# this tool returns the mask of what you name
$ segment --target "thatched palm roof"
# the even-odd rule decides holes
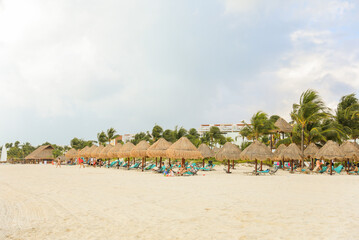
[[[353,142],[354,146],[358,148],[359,150],[359,144],[357,142]]]
[[[224,145],[216,155],[215,153],[215,158],[220,161],[227,160],[239,160],[240,158],[241,151],[238,146],[235,145],[229,142],[228,142],[224,144]]]
[[[311,143],[304,151],[304,157],[310,158],[314,158],[317,153],[319,150],[319,148],[313,143]]]
[[[275,123],[274,125],[279,129],[275,129],[274,132],[291,133],[293,128],[287,121],[282,118],[279,118]]]
[[[147,149],[147,155],[150,157],[163,157],[163,158],[167,157],[167,155],[166,150],[173,144],[163,139],[165,138],[161,138],[158,140]]]
[[[258,160],[262,161],[270,159],[273,157],[273,153],[266,147],[266,145],[259,142],[255,140],[252,144],[245,149],[241,154],[241,159],[246,160]]]
[[[174,143],[167,149],[166,154],[167,152],[167,157],[175,159],[202,159],[203,157],[196,147],[189,141],[187,137],[182,137]]]
[[[100,158],[100,154],[101,152],[104,148],[104,147],[103,145],[99,145],[95,150],[91,152],[91,157],[98,158]]]
[[[132,148],[131,152],[131,156],[134,157],[142,158],[143,157],[147,157],[147,150],[150,146],[150,145],[147,141],[143,140],[142,141],[138,143],[135,147]]]
[[[108,152],[114,147],[110,144],[109,144],[103,148],[99,154],[99,157],[102,158],[108,158]]]
[[[355,160],[359,159],[359,150],[352,142],[346,141],[340,147],[340,149],[344,152],[345,156],[345,158],[350,159],[355,159]]]
[[[204,157],[202,158],[207,158],[214,157],[215,155],[215,153],[208,147],[209,146],[203,143],[198,147],[198,149],[202,155]]]
[[[112,158],[114,158],[119,157],[120,151],[122,147],[122,144],[118,143],[114,146],[114,147],[109,150],[107,154],[107,157]]]
[[[302,160],[303,158],[301,151],[295,143],[291,143],[287,148],[280,152],[281,153],[277,156],[281,159],[288,160]]]
[[[221,149],[222,148],[215,147],[212,149],[215,154],[219,152]]]
[[[84,157],[85,152],[87,152],[90,147],[86,146],[83,148],[78,150],[77,153],[76,157]]]
[[[70,150],[65,153],[65,157],[68,159],[72,159],[77,157],[78,151],[76,149],[72,148]]]
[[[278,157],[280,153],[286,149],[288,147],[286,145],[282,144],[280,144],[277,149],[276,149],[274,153],[274,157]]]
[[[133,147],[134,149],[135,145],[133,143],[129,142],[128,142],[126,143],[122,146],[122,147],[119,152],[118,157],[123,158],[131,157],[131,151]]]
[[[344,152],[342,151],[337,143],[332,141],[333,140],[330,140],[317,152],[316,157],[317,158],[324,160],[342,160],[345,156]]]
[[[35,150],[27,156],[24,158],[27,160],[53,160],[54,158],[52,154],[52,153],[54,149],[51,145],[45,145],[41,146]]]
[[[91,157],[92,152],[96,150],[97,148],[97,146],[95,145],[93,145],[89,148],[82,154],[84,158],[85,157],[87,158]]]

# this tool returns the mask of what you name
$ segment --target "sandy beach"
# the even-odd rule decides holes
[[[253,169],[240,166],[231,174],[225,174],[220,166],[216,171],[208,172],[191,177],[164,177],[163,175],[146,172],[88,167],[80,170],[77,166],[63,166],[60,170],[50,165],[0,165],[0,239],[357,239],[359,232],[359,212],[357,208],[359,196],[359,176],[290,174],[279,170],[275,176],[251,176],[243,173]]]

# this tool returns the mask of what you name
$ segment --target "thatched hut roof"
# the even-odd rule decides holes
[[[136,145],[136,146],[132,148],[131,152],[131,156],[134,157],[142,158],[143,157],[147,157],[147,150],[150,146],[150,145],[147,141],[143,140]]]
[[[54,158],[52,154],[52,153],[54,149],[51,145],[45,145],[41,146],[35,150],[27,156],[24,158],[27,160],[53,160]]]
[[[281,153],[277,156],[281,159],[288,160],[302,160],[303,158],[301,151],[295,143],[291,143],[287,148],[280,152]]]
[[[126,143],[122,146],[122,147],[119,152],[118,157],[123,158],[131,157],[131,151],[133,147],[134,149],[135,145],[133,143],[129,142],[128,142]]]
[[[92,157],[92,153],[99,147],[95,145],[92,145],[88,150],[83,153],[83,157],[90,158],[88,157]]]
[[[317,153],[315,156],[320,159],[325,160],[342,160],[345,156],[344,152],[342,151],[337,143],[332,141],[333,140],[329,140]]]
[[[96,148],[97,149],[91,152],[91,156],[97,158],[101,158],[100,153],[101,155],[101,151],[105,148],[104,147],[103,145],[100,145]]]
[[[314,158],[317,153],[319,150],[319,148],[313,143],[311,143],[304,151],[304,157],[310,158]]]
[[[88,151],[90,147],[89,146],[85,146],[83,149],[79,149],[77,152],[77,153],[76,157],[85,157],[85,153]]]
[[[174,143],[167,149],[166,154],[167,152],[167,157],[175,159],[202,159],[203,157],[196,147],[189,141],[187,137],[182,137]]]
[[[161,138],[158,140],[147,149],[147,155],[150,157],[163,157],[163,158],[167,157],[167,155],[166,150],[173,144],[163,139],[165,138]]]
[[[114,147],[110,149],[107,154],[107,157],[112,158],[114,158],[119,157],[120,151],[122,147],[122,144],[118,143],[114,146],[112,146]]]
[[[359,150],[352,142],[346,141],[340,147],[340,149],[344,152],[345,156],[345,158],[350,159],[355,159],[355,160],[359,159]]]
[[[280,144],[277,149],[276,149],[274,153],[274,157],[278,157],[280,153],[286,149],[288,147],[286,145],[282,144]]]
[[[214,147],[213,146],[212,152],[213,150],[214,154],[218,153],[221,149],[222,148]]]
[[[293,128],[287,121],[280,117],[275,123],[274,125],[278,128],[276,129],[272,130],[275,132],[290,133],[291,133]]]
[[[65,153],[65,157],[68,159],[72,159],[77,157],[78,151],[76,149],[72,148],[70,150]]]
[[[202,158],[207,158],[214,157],[215,155],[215,153],[208,147],[209,146],[203,143],[198,147],[198,149],[202,155],[204,157]]]
[[[353,145],[359,149],[359,144],[357,142],[353,142]]]
[[[266,147],[266,145],[259,142],[255,140],[252,144],[245,149],[241,154],[241,159],[246,160],[258,160],[262,161],[270,159],[273,157],[273,153]]]
[[[108,158],[108,152],[114,147],[110,144],[109,144],[103,148],[99,154],[99,156],[97,157],[102,158]]]
[[[224,144],[224,145],[216,155],[215,153],[215,158],[220,161],[227,160],[239,160],[240,158],[241,151],[238,146],[235,145],[229,142],[228,142]]]

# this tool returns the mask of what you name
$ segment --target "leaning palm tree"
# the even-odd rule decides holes
[[[260,136],[261,136],[268,133],[269,131],[270,130],[274,128],[274,124],[268,119],[268,115],[265,112],[259,111],[257,113],[253,115],[251,119],[251,123],[249,124],[243,121],[245,125],[245,127],[241,130],[241,134],[249,139],[253,139],[258,140]]]
[[[292,120],[296,122],[300,129],[301,135],[301,151],[304,155],[304,139],[305,131],[307,131],[307,126],[310,124],[321,122],[322,120],[330,118],[331,114],[329,112],[330,109],[326,107],[323,101],[316,91],[309,89],[301,94],[300,100],[299,104],[293,104],[293,109],[291,115]]]
[[[98,132],[97,137],[99,145],[105,145],[107,141],[107,137],[104,131],[103,131],[99,133]]]
[[[120,135],[116,134],[116,130],[115,129],[111,127],[111,129],[110,127],[107,131],[106,139],[110,145],[110,142],[114,139],[115,139]]]

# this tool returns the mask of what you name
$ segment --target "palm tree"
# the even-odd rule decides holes
[[[110,142],[114,139],[115,139],[120,135],[116,134],[116,130],[115,129],[111,127],[111,129],[110,127],[107,131],[106,140],[110,145]]]
[[[304,152],[304,141],[305,131],[308,131],[307,126],[310,124],[321,122],[322,120],[330,118],[331,114],[329,112],[330,109],[326,107],[324,103],[321,98],[316,91],[309,89],[301,94],[299,104],[293,104],[293,111],[291,112],[291,116],[292,120],[296,122],[296,124],[300,127],[301,137],[301,147],[302,155]]]
[[[101,132],[97,134],[98,143],[104,145],[105,145],[105,144],[107,141],[107,137],[104,131]]]
[[[270,130],[274,128],[274,124],[270,119],[269,121],[268,116],[264,111],[259,111],[251,117],[251,124],[248,124],[243,121],[243,122],[246,126],[241,130],[241,134],[249,139],[252,139],[259,140],[259,137],[263,135],[268,133],[269,131]]]

